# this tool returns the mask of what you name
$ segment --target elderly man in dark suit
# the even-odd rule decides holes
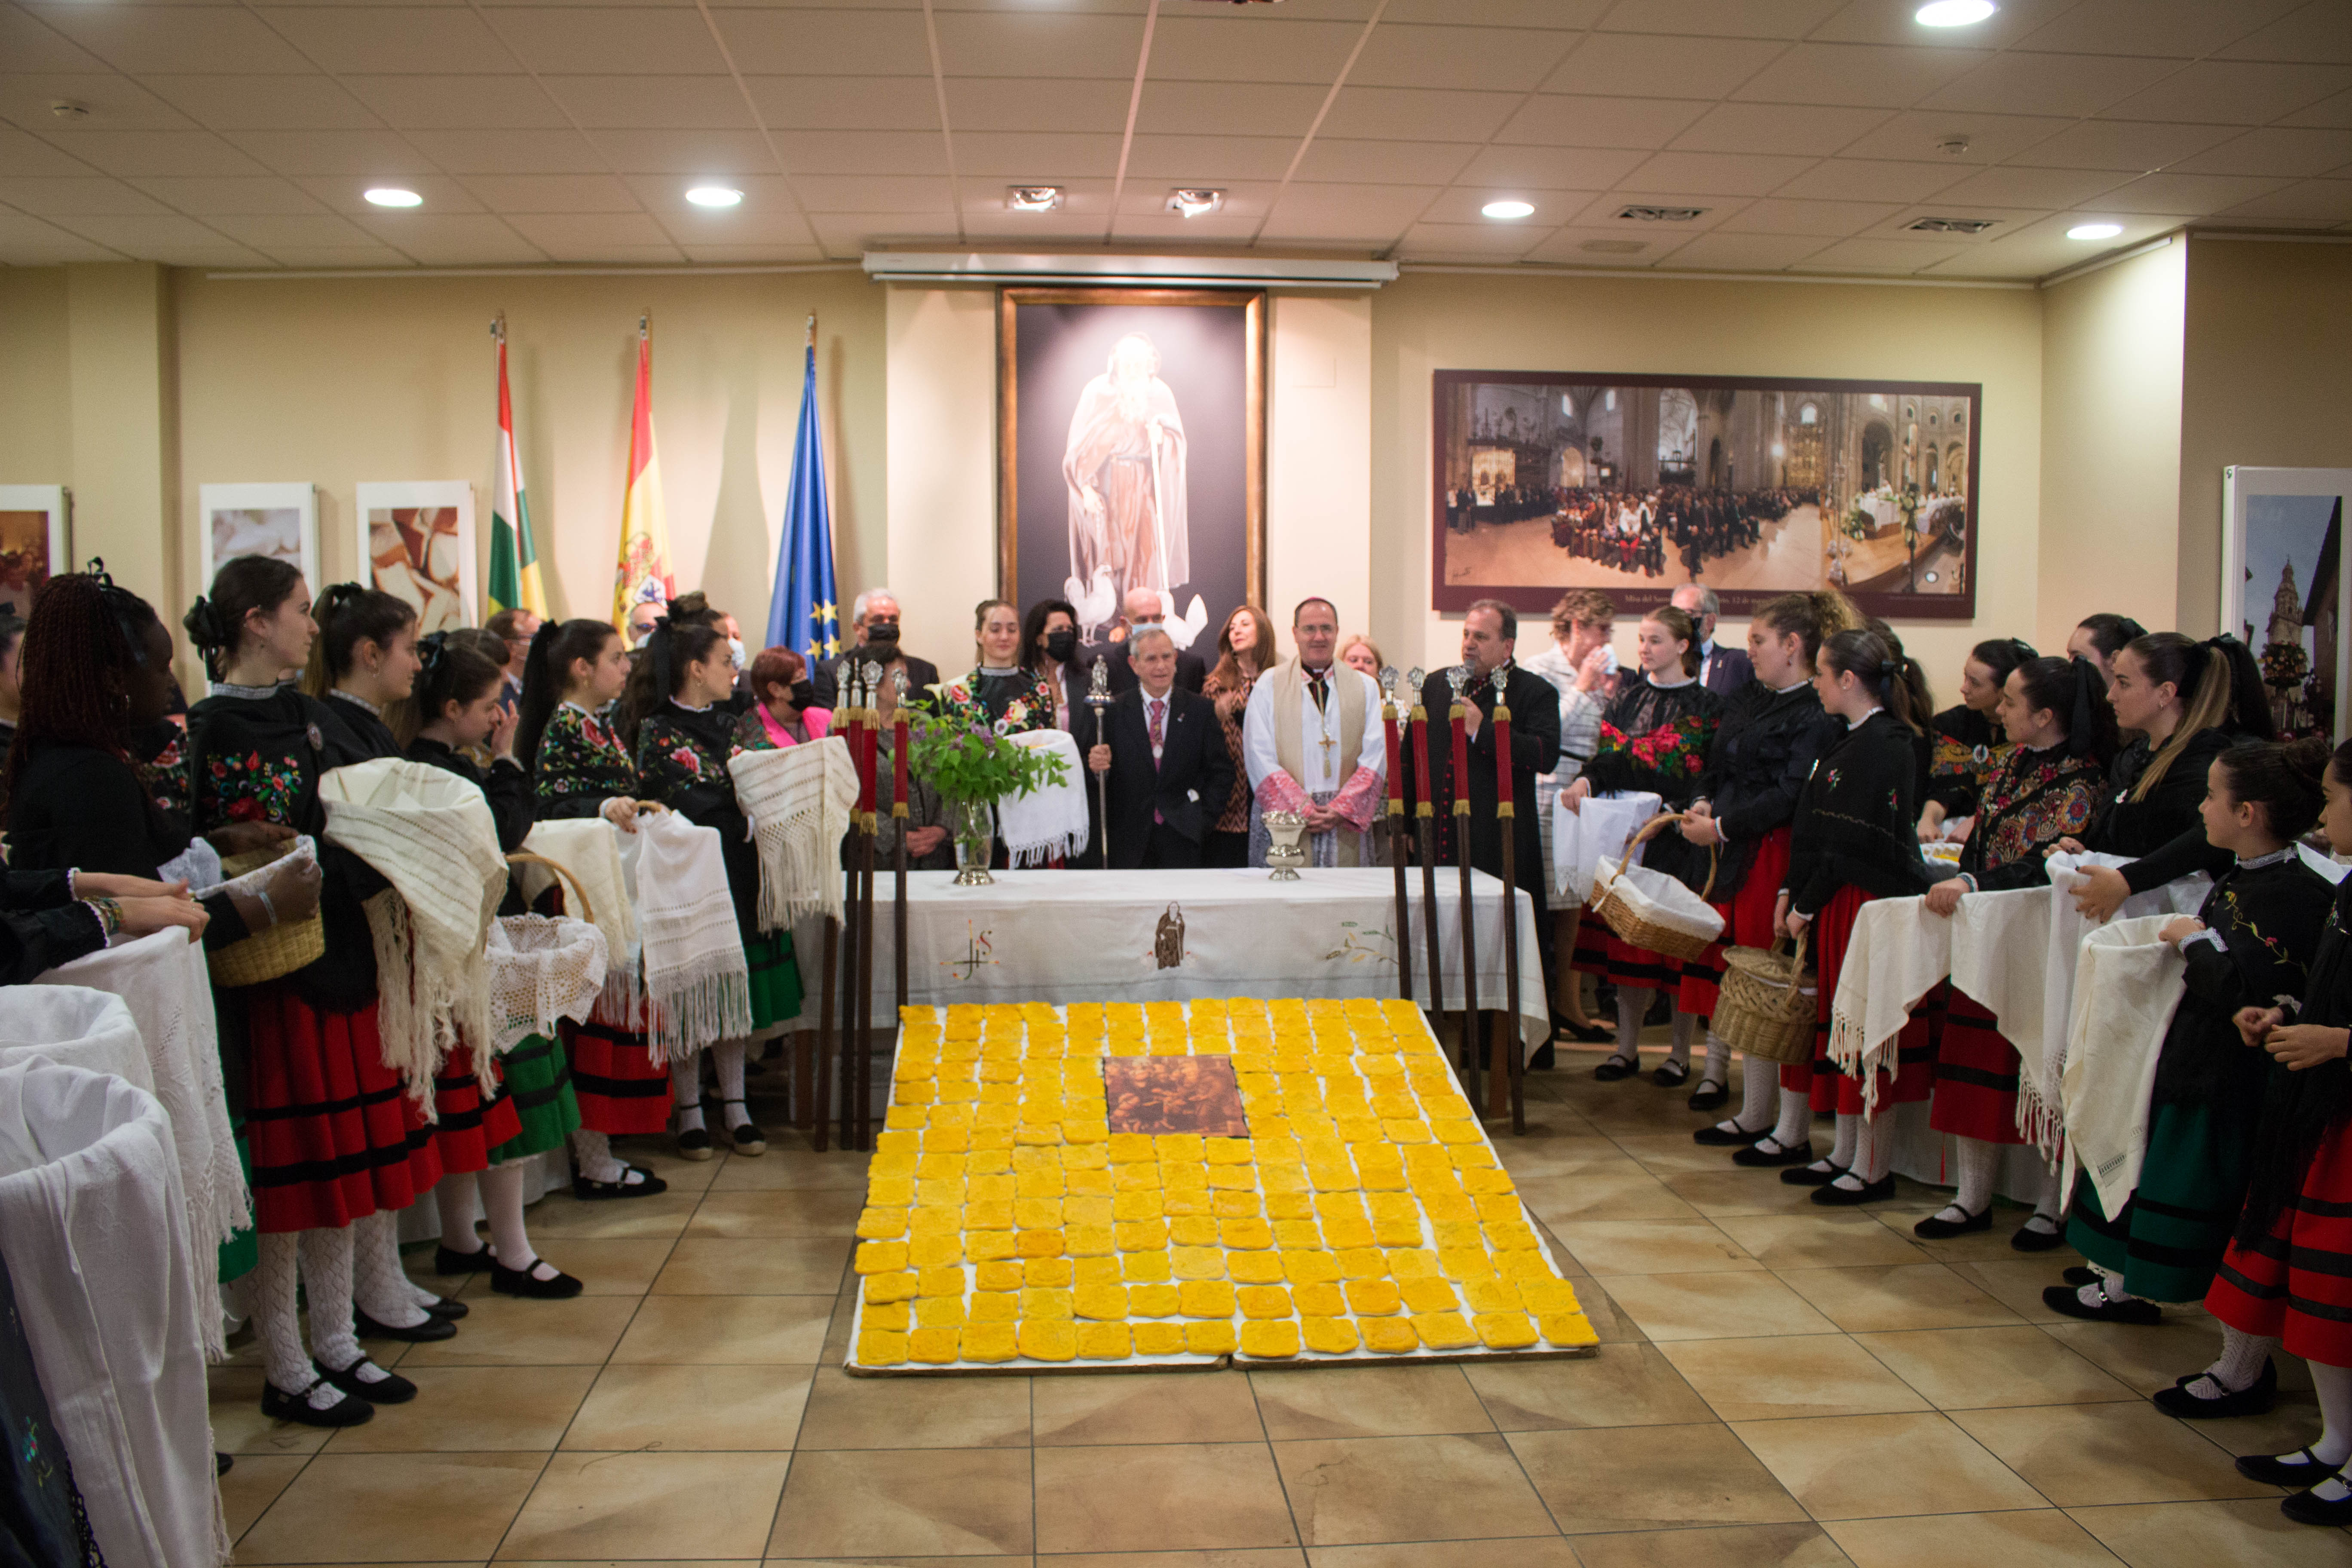
[[[1715,591],[1696,584],[1687,584],[1674,589],[1670,603],[1692,616],[1700,638],[1701,668],[1699,678],[1706,689],[1727,696],[1740,690],[1755,679],[1752,664],[1745,650],[1723,647],[1715,640],[1720,603]]]
[[[1223,811],[1234,784],[1234,766],[1212,700],[1176,685],[1177,650],[1166,631],[1155,626],[1139,629],[1129,639],[1127,655],[1139,683],[1118,697],[1102,715],[1103,735],[1088,752],[1088,767],[1107,776],[1109,859],[1113,868],[1177,868],[1201,866],[1206,832]]]

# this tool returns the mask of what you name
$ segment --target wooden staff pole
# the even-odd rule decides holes
[[[1451,777],[1453,844],[1459,872],[1459,919],[1463,969],[1464,1015],[1458,1039],[1465,1095],[1474,1109],[1479,1106],[1480,1055],[1475,929],[1475,874],[1468,846],[1470,816],[1465,691],[1469,673],[1466,666],[1447,670],[1446,677],[1453,699],[1449,713],[1451,734]]]
[[[1497,700],[1493,714],[1503,907],[1503,930],[1507,993],[1503,1008],[1498,1012],[1490,1077],[1490,1115],[1509,1114],[1513,1134],[1524,1134],[1523,1060],[1517,1035],[1517,1011],[1520,980],[1520,951],[1517,938],[1515,842],[1515,810],[1510,745],[1510,712],[1507,704],[1504,670],[1498,667],[1490,677]]]
[[[908,870],[907,837],[909,827],[910,727],[907,713],[908,685],[903,667],[894,673],[894,792],[892,810],[895,830],[894,868],[894,953],[896,1012],[893,1016],[894,1043],[902,1026],[903,1011],[909,1004]]]
[[[1397,672],[1391,668],[1381,670],[1382,707],[1386,765],[1385,824],[1392,860],[1395,907],[1394,924],[1401,1000],[1412,1001],[1413,988],[1407,875],[1405,868],[1405,837],[1398,704],[1396,699]]]
[[[1435,883],[1436,852],[1428,714],[1423,700],[1423,671],[1416,666],[1406,678],[1414,696],[1409,717],[1414,759],[1416,795],[1414,829],[1417,835],[1422,883],[1426,972],[1429,978],[1430,1007],[1433,1027],[1443,1011],[1442,950]]]

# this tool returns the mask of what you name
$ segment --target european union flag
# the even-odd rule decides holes
[[[807,350],[803,393],[765,646],[795,647],[810,663],[812,675],[818,663],[838,658],[842,648],[817,400],[813,338]]]

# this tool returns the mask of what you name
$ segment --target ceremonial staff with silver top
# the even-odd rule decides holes
[[[1475,666],[1465,664],[1447,670],[1444,678],[1452,698],[1448,715],[1451,739],[1452,840],[1459,870],[1459,918],[1463,971],[1464,1015],[1459,1035],[1465,1094],[1475,1110],[1479,1105],[1479,1035],[1475,928],[1475,875],[1468,846],[1470,810],[1465,722],[1465,689],[1475,672]]]
[[[1425,675],[1421,667],[1413,667],[1405,677],[1413,699],[1409,716],[1411,747],[1414,754],[1415,780],[1414,831],[1417,838],[1422,880],[1426,971],[1429,977],[1430,1010],[1433,1026],[1444,1010],[1441,939],[1435,881],[1437,857],[1427,708],[1423,697]]]
[[[1095,659],[1089,669],[1089,689],[1086,702],[1093,711],[1095,742],[1101,744],[1105,741],[1103,717],[1113,700],[1109,686],[1109,659],[1107,656]],[[1109,869],[1109,815],[1108,805],[1108,773],[1096,771],[1093,775],[1099,826],[1099,868]]]
[[[814,1091],[812,1142],[815,1152],[824,1152],[829,1148],[833,1113],[834,1042],[837,1017],[845,1040],[849,1030],[840,990],[845,963],[848,962],[847,942],[854,942],[854,931],[845,938],[851,910],[845,901],[842,918],[825,918],[821,970],[819,1025]],[[845,657],[834,668],[836,700],[831,733],[839,736],[847,747],[856,773],[859,752],[852,676],[854,658]],[[853,898],[856,889],[854,877],[849,879],[847,891]],[[856,818],[853,809],[850,827],[854,838]],[[829,858],[837,852],[829,846],[824,852]],[[847,844],[838,851],[846,855]]]
[[[1495,1043],[1497,1068],[1507,1076],[1508,1109],[1514,1134],[1524,1133],[1523,1058],[1517,1037],[1515,1009],[1520,981],[1520,955],[1517,921],[1515,805],[1512,784],[1513,759],[1510,745],[1511,713],[1507,702],[1506,667],[1498,665],[1487,677],[1496,700],[1492,712],[1496,783],[1496,817],[1499,831],[1507,1005],[1503,1016],[1504,1033]],[[1499,1095],[1499,1086],[1490,1086],[1490,1091]]]
[[[1401,678],[1394,667],[1386,667],[1380,673],[1386,763],[1385,813],[1394,884],[1395,910],[1394,925],[1401,1000],[1412,1001],[1412,972],[1406,860],[1406,841],[1397,686]]]
[[[854,1073],[844,1096],[844,1142],[862,1152],[870,1145],[875,849],[877,827],[875,773],[878,752],[878,696],[882,669],[878,662],[868,659],[858,668],[864,782],[857,833],[857,921]]]
[[[894,821],[894,952],[896,1007],[902,1010],[909,1005],[908,868],[908,835],[910,824],[909,792],[910,727],[907,709],[910,683],[902,668],[891,674],[894,700],[894,789],[892,811]],[[903,1010],[893,1014],[893,1040],[896,1033]]]

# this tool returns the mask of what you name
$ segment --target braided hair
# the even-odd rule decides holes
[[[40,591],[23,635],[22,692],[17,734],[7,759],[6,786],[10,794],[26,759],[47,744],[90,747],[126,759],[125,735],[136,718],[140,673],[150,669],[145,637],[161,624],[152,606],[134,594],[113,585],[98,562],[93,572],[55,576]]]
[[[209,679],[219,682],[235,658],[247,616],[257,612],[268,616],[305,586],[300,570],[282,560],[265,556],[246,556],[226,563],[216,570],[208,596],[200,595],[183,618],[183,626],[202,656]]]
[[[1797,635],[1801,638],[1808,667],[1817,662],[1824,638],[1862,626],[1860,611],[1843,595],[1831,590],[1781,595],[1763,604],[1753,616],[1777,636]]]

